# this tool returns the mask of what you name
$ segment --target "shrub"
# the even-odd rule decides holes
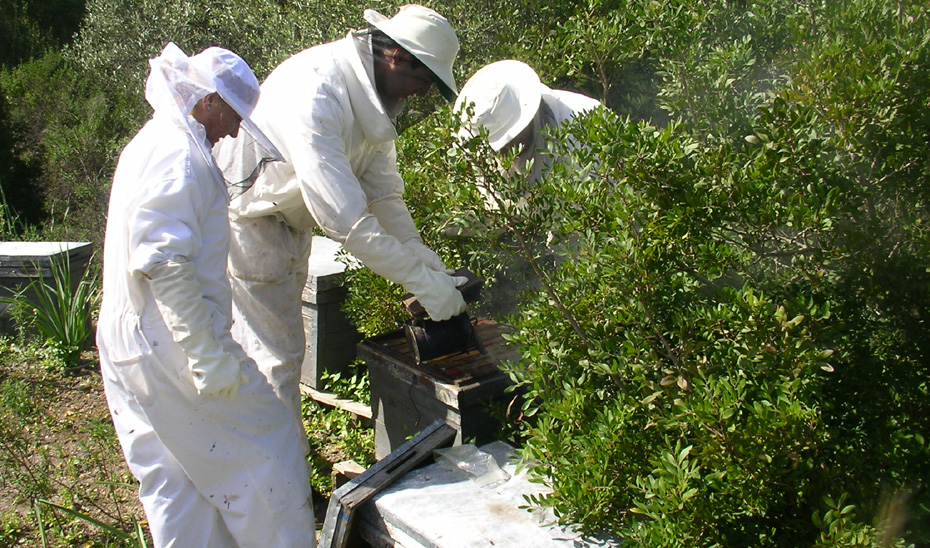
[[[28,59],[42,55],[46,49],[56,47],[66,43],[77,29],[83,13],[84,0],[21,0],[17,2],[6,2],[0,6],[0,36],[4,37],[0,43],[0,67],[10,67]]]
[[[454,121],[437,115],[438,129],[404,136],[405,175],[418,222],[446,257],[483,258],[494,276],[506,277],[510,264],[490,259],[505,252],[531,266],[539,281],[520,296],[511,319],[523,360],[506,367],[527,393],[522,454],[537,464],[533,473],[554,491],[531,501],[553,507],[562,521],[648,546],[781,546],[926,542],[929,503],[925,473],[930,464],[922,417],[928,413],[927,248],[928,182],[926,97],[930,94],[925,59],[930,27],[925,7],[856,0],[801,14],[795,4],[768,3],[764,20],[783,22],[777,43],[727,39],[734,28],[759,33],[754,14],[731,15],[728,25],[691,36],[693,56],[656,58],[664,77],[659,99],[673,117],[664,128],[600,112],[562,128],[554,137],[553,155],[572,158],[534,188],[500,174],[508,159],[493,157],[480,138],[453,148]],[[523,197],[526,207],[486,210],[474,189],[489,183],[511,204]],[[473,228],[482,245],[462,244],[435,237],[447,225]]]
[[[29,200],[32,217],[24,219],[31,227],[41,229],[44,239],[66,241],[90,241],[98,248],[102,242],[110,180],[119,150],[125,138],[127,120],[122,97],[104,93],[97,79],[88,77],[75,65],[56,53],[51,53],[0,74],[0,85],[11,107],[8,116],[10,127],[15,129],[12,161],[29,167],[18,170],[18,180],[9,182],[16,190],[20,200]],[[40,218],[36,219],[36,209],[42,212]]]

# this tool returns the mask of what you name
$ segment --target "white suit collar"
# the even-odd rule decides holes
[[[182,121],[173,116],[163,114],[156,111],[153,115],[153,119],[157,120],[161,123],[169,124],[174,126],[182,132],[188,134],[194,142],[197,148],[203,157],[215,183],[222,189],[228,203],[229,197],[227,193],[225,180],[212,155],[212,146],[207,137],[205,127],[192,116],[188,115],[184,121]]]
[[[341,42],[341,54],[351,67],[351,74],[346,74],[346,84],[353,111],[357,122],[361,127],[367,139],[374,143],[379,143],[396,140],[397,132],[392,120],[385,111],[375,86],[370,46],[367,40],[358,40],[351,31]],[[367,52],[367,64],[362,56],[363,52]]]

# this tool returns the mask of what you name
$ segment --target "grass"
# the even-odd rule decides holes
[[[92,350],[84,351],[78,367],[66,368],[57,352],[44,344],[0,338],[0,546],[38,546],[52,548],[71,546],[106,547],[139,547],[138,532],[144,519],[136,494],[136,485],[125,464],[107,410],[95,356]]]

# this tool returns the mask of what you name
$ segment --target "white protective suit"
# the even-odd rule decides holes
[[[230,337],[231,294],[225,273],[229,243],[228,196],[222,176],[213,161],[203,125],[174,107],[152,101],[156,113],[122,152],[113,181],[104,249],[103,298],[98,325],[97,340],[106,395],[118,436],[131,471],[140,483],[139,493],[156,547],[234,547],[289,548],[314,546],[314,526],[306,461],[294,437],[298,434],[292,416],[239,345]],[[233,397],[210,396],[205,377],[196,381],[190,369],[198,370],[190,345],[210,346],[202,341],[213,343],[212,350],[239,364],[243,385],[221,392]],[[162,299],[152,293],[161,272],[169,270],[172,289],[159,288]],[[184,56],[170,44],[162,57]],[[187,296],[186,302],[168,298],[170,293]]]
[[[486,130],[490,147],[498,153],[516,146],[522,147],[515,158],[509,175],[523,175],[530,184],[536,183],[554,162],[565,164],[569,158],[552,158],[543,130],[548,127],[555,128],[578,115],[598,107],[601,102],[578,93],[552,89],[542,83],[537,74],[528,64],[508,58],[485,65],[472,75],[463,87],[453,108],[462,116],[463,126],[459,134],[460,139],[469,139]],[[496,199],[484,185],[479,185],[489,208],[496,209]],[[573,148],[579,145],[573,141],[568,144]],[[531,168],[527,167],[527,162],[532,162]]]
[[[515,159],[513,168],[523,170],[528,162],[532,160],[532,167],[526,175],[529,181],[538,181],[552,164],[553,158],[546,154],[547,147],[545,137],[542,133],[542,129],[546,127],[558,127],[564,122],[570,120],[576,116],[601,106],[599,101],[578,93],[562,90],[556,90],[543,86],[539,111],[531,123],[534,124],[534,141],[532,145],[524,148]]]
[[[288,163],[267,164],[257,174],[248,136],[221,142],[215,153],[234,194],[238,185],[248,188],[231,202],[232,242],[229,262],[234,308],[233,335],[253,358],[298,418],[300,414],[299,376],[305,348],[301,301],[313,228],[319,227],[367,267],[416,295],[434,319],[444,319],[464,311],[465,304],[455,286],[465,280],[453,276],[437,255],[424,245],[403,199],[404,183],[396,167],[395,128],[375,89],[370,42],[364,33],[351,33],[344,39],[305,50],[284,61],[263,81],[261,97],[252,118],[278,148]]]

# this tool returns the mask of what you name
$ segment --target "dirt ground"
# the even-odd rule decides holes
[[[105,523],[129,531],[133,520],[143,521],[144,517],[135,492],[135,482],[129,473],[112,429],[94,353],[85,352],[79,367],[64,371],[49,367],[41,355],[24,354],[25,363],[14,363],[4,360],[0,374],[2,405],[0,409],[0,464],[3,470],[0,504],[4,525],[0,543],[16,541],[15,545],[40,545],[37,506],[51,546],[71,545],[81,537],[91,542],[100,530],[44,504],[34,505],[36,498],[67,507]],[[57,545],[54,537],[63,537]],[[21,518],[16,524],[14,516]]]

